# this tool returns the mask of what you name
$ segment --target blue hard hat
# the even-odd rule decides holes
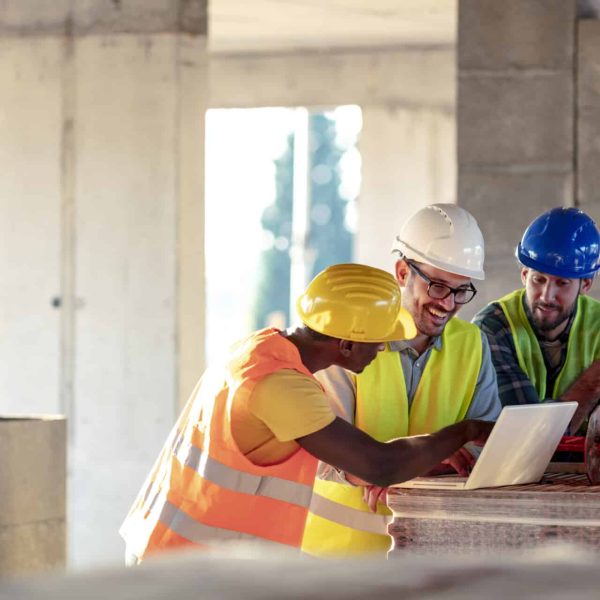
[[[540,215],[529,225],[515,251],[518,260],[526,267],[555,276],[569,278],[584,278],[591,277],[599,270],[600,235],[594,221],[581,210],[574,208],[554,208]]]

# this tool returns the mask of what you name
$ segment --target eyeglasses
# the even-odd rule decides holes
[[[410,261],[406,261],[408,267],[428,284],[427,293],[429,297],[442,300],[453,294],[455,303],[460,305],[468,303],[473,299],[477,291],[471,282],[468,287],[462,287],[454,288],[442,283],[433,281],[418,268],[415,264]]]

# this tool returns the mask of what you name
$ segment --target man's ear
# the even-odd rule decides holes
[[[340,354],[346,358],[347,358],[351,355],[353,346],[353,342],[348,340],[340,340],[339,343],[339,350]]]
[[[520,275],[521,275],[521,280],[523,285],[525,286],[526,284],[527,277],[529,270],[527,267],[522,267]]]
[[[587,294],[591,288],[594,280],[593,276],[592,278],[583,278],[581,281],[580,293],[583,294]]]
[[[404,259],[401,259],[396,262],[395,268],[396,278],[400,287],[405,287],[406,283],[410,270],[408,265]]]

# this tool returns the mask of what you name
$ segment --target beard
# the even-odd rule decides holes
[[[537,333],[544,334],[555,329],[570,319],[575,310],[577,299],[572,305],[561,310],[561,306],[556,304],[539,302],[535,302],[528,311],[530,319],[534,329]],[[543,316],[540,318],[539,313],[536,308],[551,309],[558,311],[552,318]]]

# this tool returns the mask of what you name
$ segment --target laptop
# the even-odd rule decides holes
[[[443,489],[462,489],[469,490],[488,487],[497,487],[537,482],[541,479],[548,464],[578,405],[576,402],[556,402],[504,407],[473,469],[468,478],[455,475],[444,475],[433,477],[420,477],[392,486],[402,488]]]

